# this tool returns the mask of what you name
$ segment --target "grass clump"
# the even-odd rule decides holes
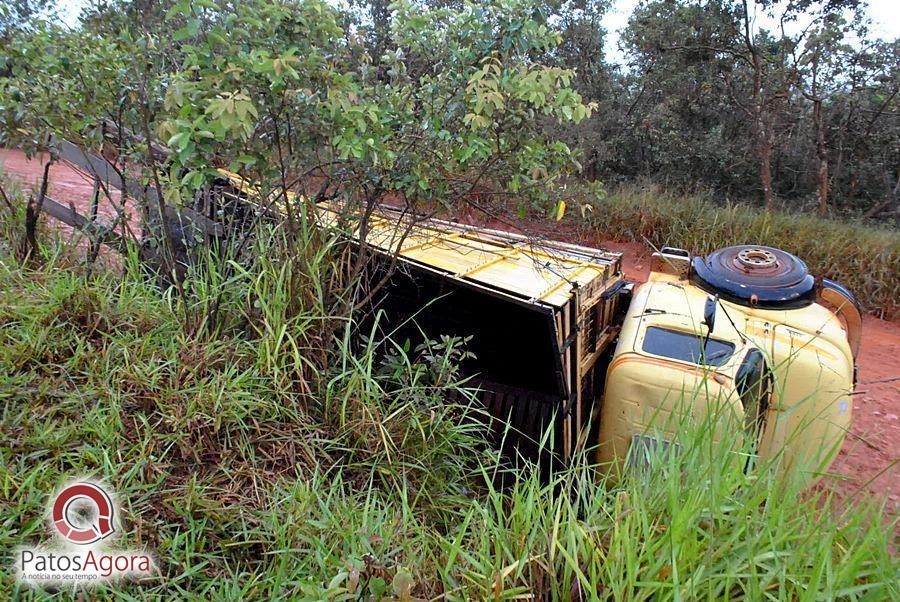
[[[129,530],[127,544],[151,548],[163,562],[165,576],[143,593],[168,597],[176,592],[202,599],[209,593],[230,591],[228,579],[259,572],[265,583],[255,590],[275,596],[283,584],[265,572],[284,523],[269,514],[298,482],[311,485],[318,492],[327,491],[335,477],[354,492],[375,488],[386,500],[409,495],[413,509],[446,523],[449,482],[458,496],[472,456],[481,453],[476,424],[465,419],[470,408],[445,401],[449,390],[460,387],[454,374],[440,374],[428,357],[407,355],[386,367],[364,352],[346,362],[323,367],[306,394],[283,378],[290,358],[277,362],[270,347],[263,358],[258,335],[221,334],[215,339],[186,332],[180,310],[135,276],[97,272],[88,279],[75,270],[24,269],[6,256],[0,262],[0,371],[2,503],[7,510],[0,540],[5,549],[50,538],[44,519],[47,499],[65,479],[86,475],[109,483],[120,495]],[[8,580],[2,586],[9,595],[21,592]],[[294,342],[303,340],[302,332],[293,331]]]
[[[86,475],[110,483],[120,499],[124,544],[153,551],[162,573],[143,582],[106,585],[89,594],[96,599],[490,599],[538,598],[543,599],[885,599],[898,597],[892,523],[872,500],[842,510],[826,490],[804,496],[795,481],[778,482],[763,472],[744,472],[742,439],[727,445],[709,445],[708,428],[683,428],[680,454],[649,457],[649,468],[613,482],[584,459],[565,471],[541,476],[529,464],[498,478],[507,469],[482,443],[479,423],[466,400],[470,394],[456,368],[465,351],[461,342],[449,338],[412,351],[373,332],[364,345],[349,344],[348,323],[327,313],[334,253],[319,246],[301,258],[280,256],[277,236],[254,263],[196,278],[187,300],[161,296],[134,265],[85,271],[73,260],[63,270],[53,260],[24,267],[9,254],[0,254],[0,503],[4,509],[0,537],[2,549],[47,541],[46,500],[64,480]],[[0,599],[45,598],[46,592],[25,589],[8,576],[0,584]],[[63,257],[65,252],[49,250],[42,257]],[[379,341],[393,351],[375,353]]]
[[[739,244],[761,244],[781,248],[797,255],[805,261],[813,274],[831,278],[850,288],[868,310],[885,317],[900,316],[900,237],[895,229],[873,226],[863,222],[841,221],[782,211],[768,212],[742,204],[718,203],[707,195],[680,195],[667,192],[655,186],[620,188],[605,196],[584,192],[582,202],[592,207],[584,219],[588,228],[603,238],[650,243],[657,248],[665,245],[686,248],[696,253],[705,254],[717,248]]]

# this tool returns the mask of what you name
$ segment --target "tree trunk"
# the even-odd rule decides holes
[[[749,29],[749,18],[745,11],[745,41],[750,52],[754,72],[753,79],[753,125],[752,130],[760,163],[759,167],[760,183],[762,189],[764,204],[766,211],[772,211],[774,207],[774,200],[772,190],[772,176],[771,166],[772,150],[774,143],[772,135],[765,119],[765,105],[762,84],[762,60],[753,44]],[[747,12],[747,4],[745,0],[744,8]]]
[[[25,224],[25,232],[20,247],[20,255],[23,262],[25,262],[36,257],[39,250],[36,235],[36,229],[40,215],[48,189],[49,175],[50,167],[54,160],[52,153],[44,166],[39,194],[37,201],[31,196],[28,201],[26,207]]]
[[[767,134],[762,134],[759,149],[760,171],[760,181],[762,189],[765,209],[771,212],[774,208],[774,198],[772,190],[772,175],[771,171],[772,145],[771,137]]]
[[[816,141],[816,155],[817,161],[816,184],[818,204],[818,212],[819,216],[824,217],[827,213],[828,207],[829,185],[829,168],[822,113],[822,100],[818,98],[813,101],[813,113]]]

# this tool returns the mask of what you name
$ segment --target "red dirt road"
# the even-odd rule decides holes
[[[50,167],[50,184],[48,190],[48,196],[65,205],[72,203],[80,213],[87,215],[89,211],[89,203],[92,193],[92,179],[64,163],[56,163]],[[38,189],[42,175],[43,164],[47,158],[47,154],[40,154],[28,160],[22,152],[4,149],[0,149],[0,172],[13,176],[20,182],[24,190]],[[116,217],[116,211],[109,202],[101,200],[98,206],[98,214],[112,222]],[[118,195],[114,193],[114,198],[118,199]]]
[[[841,498],[851,499],[860,489],[887,498],[889,509],[894,512],[900,505],[900,380],[883,382],[900,376],[900,323],[890,322],[867,316],[863,324],[862,348],[860,353],[858,394],[854,396],[853,424],[840,453],[831,470],[843,478],[834,480],[834,485]],[[649,272],[649,254],[642,244],[598,240],[588,232],[560,224],[540,224],[540,233],[560,239],[593,246],[599,246],[624,253],[624,270],[630,279],[643,282]],[[64,204],[72,203],[81,212],[86,214],[92,190],[91,180],[69,166],[57,164],[51,167],[51,180],[48,195]],[[37,160],[26,160],[22,152],[0,149],[0,171],[16,178],[27,189],[39,183],[43,164]],[[100,214],[112,220],[116,211],[107,203],[100,203]],[[480,221],[469,215],[460,215],[460,221]],[[509,229],[510,223],[487,224],[502,229]]]

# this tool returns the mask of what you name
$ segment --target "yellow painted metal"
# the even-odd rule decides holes
[[[826,470],[843,439],[851,420],[854,362],[846,331],[838,317],[822,305],[813,304],[805,308],[779,311],[753,308],[722,301],[718,310],[713,337],[734,344],[735,352],[721,367],[710,367],[653,355],[641,349],[648,327],[656,326],[704,337],[703,312],[707,293],[675,275],[652,272],[649,281],[637,289],[622,328],[620,339],[609,367],[599,432],[599,460],[619,471],[634,437],[644,435],[676,441],[682,420],[705,420],[711,413],[721,419],[713,425],[715,438],[720,438],[725,428],[742,428],[744,409],[736,390],[736,373],[750,349],[760,349],[774,373],[774,385],[757,452],[762,460],[779,459],[781,472],[796,466],[803,471],[810,485]]]
[[[614,276],[620,276],[621,254],[562,243],[546,241],[494,230],[471,227],[436,219],[423,219],[389,207],[383,207],[375,211],[368,220],[365,242],[386,255],[393,255],[437,269],[452,277],[497,289],[535,303],[561,308],[571,299],[576,288],[596,289]],[[234,186],[260,204],[263,193],[246,180],[231,172],[220,170],[220,174],[229,179]],[[342,208],[336,204],[321,203],[317,205],[320,220],[327,225],[341,225]],[[362,236],[361,228],[350,220],[348,226],[350,237],[359,240]],[[286,210],[284,204],[273,197],[272,206],[283,214]],[[301,200],[300,196],[288,194],[288,202],[293,204]]]
[[[421,221],[403,217],[396,211],[383,210],[375,213],[369,220],[366,242],[387,254],[399,256],[446,272],[458,279],[467,280],[499,289],[532,301],[560,308],[570,299],[574,288],[588,285],[597,278],[604,279],[611,272],[618,272],[619,254],[597,251],[590,255],[558,244],[500,233],[467,228],[445,221],[433,219]],[[353,232],[354,239],[361,237],[358,229]]]

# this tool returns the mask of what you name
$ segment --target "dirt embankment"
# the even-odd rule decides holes
[[[831,471],[843,476],[834,483],[840,496],[850,498],[862,490],[887,497],[890,508],[896,510],[900,504],[900,380],[891,380],[900,377],[900,323],[890,322],[867,316],[863,323],[862,347],[859,359],[859,387],[854,399],[854,414],[852,428]],[[638,282],[646,280],[649,270],[649,253],[642,244],[599,240],[586,231],[567,224],[536,224],[514,220],[484,224],[499,229],[525,229],[531,233],[622,252],[626,276]],[[87,214],[92,188],[91,180],[69,166],[57,164],[51,168],[50,196],[65,204],[73,204],[78,211]],[[21,152],[0,149],[0,170],[18,179],[27,188],[39,182],[42,171],[41,159],[27,160]],[[111,220],[115,218],[115,210],[107,203],[100,203],[100,214]],[[485,221],[469,214],[457,216],[462,221],[472,223]]]

